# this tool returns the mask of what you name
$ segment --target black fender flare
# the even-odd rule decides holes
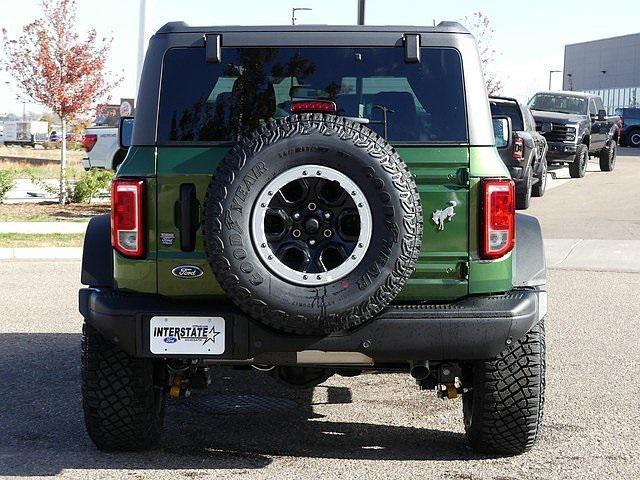
[[[104,214],[93,217],[88,224],[85,236],[83,251],[81,275],[81,283],[90,287],[113,288],[113,252],[111,242],[111,235],[110,214]]]
[[[516,245],[512,254],[513,262],[513,287],[538,287],[546,284],[546,262],[544,246],[540,224],[537,218],[532,216],[519,213],[516,214]]]

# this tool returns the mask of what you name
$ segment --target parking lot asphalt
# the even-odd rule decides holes
[[[0,261],[0,477],[119,478],[242,478],[257,479],[378,478],[495,479],[637,479],[640,468],[640,337],[638,333],[640,273],[613,271],[605,263],[598,268],[567,266],[550,268],[548,281],[549,311],[546,321],[548,352],[547,396],[542,432],[538,445],[529,453],[516,457],[491,457],[474,454],[464,442],[461,400],[438,401],[433,393],[419,391],[408,375],[372,374],[351,378],[335,376],[314,389],[293,390],[260,372],[217,369],[211,390],[167,407],[167,426],[160,450],[131,454],[107,454],[97,451],[84,432],[79,385],[79,352],[81,319],[77,311],[79,261]],[[550,190],[543,199],[535,199],[529,212],[540,216],[545,236],[552,239],[630,240],[640,220],[640,203],[626,205],[616,197],[636,198],[640,176],[640,157],[623,156],[613,174],[597,172]],[[565,208],[565,214],[576,214],[576,223],[563,225],[558,210]],[[610,234],[596,235],[604,227]]]

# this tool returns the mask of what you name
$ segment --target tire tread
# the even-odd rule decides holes
[[[545,352],[544,321],[541,320],[520,340],[492,360],[477,362],[474,367],[472,391],[464,395],[472,395],[471,411],[465,409],[465,427],[468,440],[474,449],[483,453],[520,454],[530,450],[536,442],[542,422],[544,402],[546,361]],[[472,421],[468,424],[469,415]]]

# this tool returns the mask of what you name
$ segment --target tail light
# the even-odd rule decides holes
[[[112,209],[111,213],[112,245],[122,255],[135,258],[140,257],[144,254],[143,204],[144,184],[143,180],[122,179],[124,180],[114,180],[112,184]]]
[[[513,159],[517,160],[521,160],[523,158],[524,154],[524,142],[522,138],[515,138],[513,141],[513,150],[512,155]]]
[[[86,152],[90,152],[97,142],[98,136],[95,134],[85,134],[83,138],[83,146]]]
[[[481,182],[481,195],[482,217],[480,257],[487,259],[494,259],[503,256],[511,251],[515,244],[515,191],[514,182],[509,179],[486,179]]]
[[[336,106],[335,102],[328,100],[298,100],[291,103],[290,109],[292,113],[304,113],[302,112],[311,113],[315,112],[326,113],[332,113],[336,111]]]

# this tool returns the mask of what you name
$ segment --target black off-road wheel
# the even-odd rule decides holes
[[[601,151],[599,155],[599,162],[600,170],[609,172],[614,170],[615,166],[617,151],[617,145],[615,140],[611,140],[609,144],[604,148]]]
[[[575,156],[573,162],[569,164],[569,170],[571,178],[583,178],[586,174],[589,157],[589,150],[587,145],[581,144],[577,148]]]
[[[509,455],[520,454],[530,450],[534,446],[541,427],[544,401],[545,381],[545,346],[544,321],[540,320],[526,335],[492,360],[475,362],[471,368],[471,390],[463,395],[463,409],[466,435],[473,449],[482,453]]]
[[[542,197],[546,191],[548,168],[547,159],[544,157],[541,164],[539,173],[536,176],[537,182],[533,185],[532,192],[533,197]]]
[[[325,334],[350,328],[372,318],[393,300],[414,270],[420,250],[422,234],[422,210],[414,179],[395,151],[385,140],[363,125],[338,116],[316,114],[300,114],[272,121],[240,140],[224,159],[213,177],[206,195],[204,231],[206,249],[214,275],[230,298],[248,315],[276,329],[297,334]]]
[[[93,328],[85,324],[83,328],[82,355],[82,396],[86,429],[91,439],[100,450],[109,451],[135,451],[151,449],[158,444],[162,432],[166,394],[166,367],[164,363],[151,360],[134,358],[106,340]]]

